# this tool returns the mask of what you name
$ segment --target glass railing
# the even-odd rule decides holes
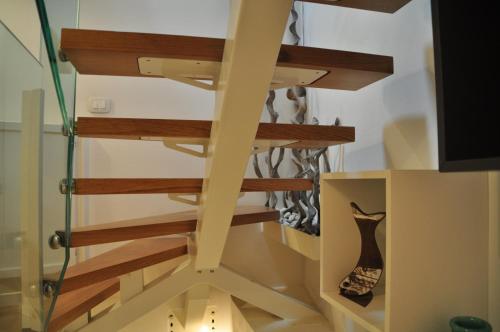
[[[43,204],[42,200],[43,174],[43,138],[44,134],[43,115],[43,69],[41,64],[14,36],[4,24],[0,22],[0,331],[19,331],[24,328],[38,331],[42,330],[44,315],[42,289],[43,264],[42,243],[43,222],[42,218]]]
[[[57,250],[50,248],[49,240],[56,230],[70,234],[71,218],[71,188],[74,139],[73,130],[75,83],[75,71],[69,63],[60,63],[56,55],[61,28],[66,27],[73,28],[77,26],[78,0],[39,0],[32,2],[38,6],[43,34],[40,51],[30,43],[28,50],[23,44],[0,18],[0,332],[24,331],[42,331],[47,329],[65,270],[70,260],[70,250],[65,248]],[[34,20],[28,13],[14,12],[17,22],[25,16],[25,20]],[[61,194],[59,184],[62,179],[66,179],[69,187],[65,194]],[[70,241],[69,237],[65,237],[64,241]],[[50,20],[52,30],[48,25]]]
[[[46,304],[44,326],[47,329],[56,304],[63,278],[71,257],[69,245],[71,230],[72,181],[73,171],[74,131],[74,120],[75,83],[76,73],[70,62],[62,62],[58,56],[58,50],[61,32],[61,28],[76,28],[78,21],[78,0],[36,0],[43,36],[43,45],[41,51],[41,60],[44,72],[43,79],[43,86],[46,94],[45,101],[45,112],[46,126],[55,131],[47,132],[44,136],[44,162],[43,195],[44,199],[43,220],[43,243],[44,275],[46,279],[44,293],[51,298]],[[57,243],[58,239],[53,237],[56,231],[63,231],[67,235],[60,239],[61,243]],[[62,180],[67,184],[63,195],[59,184]]]

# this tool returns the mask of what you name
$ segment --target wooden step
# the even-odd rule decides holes
[[[79,178],[74,180],[74,194],[79,195],[129,194],[156,194],[167,193],[190,194],[202,193],[203,179],[189,178],[168,179],[162,178]],[[313,184],[312,180],[306,179],[277,179],[243,179],[241,192],[256,192],[279,191],[307,191],[312,189]]]
[[[189,144],[195,141],[199,144],[207,144],[209,139],[212,125],[212,121],[191,120],[146,119],[124,118],[79,117],[77,123],[77,134],[81,137],[144,140],[171,138],[175,139],[177,144]],[[255,147],[314,148],[319,148],[339,144],[354,142],[355,138],[355,127],[350,127],[314,125],[280,124],[268,123],[261,123],[257,131]]]
[[[75,67],[80,74],[123,76],[164,77],[159,74],[141,74],[139,62],[142,57],[144,61],[154,59],[172,59],[189,60],[195,63],[204,62],[221,63],[225,41],[224,39],[171,35],[74,29],[63,29],[61,37],[61,50],[64,55]],[[351,90],[356,90],[393,74],[393,57],[344,51],[288,45],[282,45],[277,61],[277,67],[283,67],[285,72],[300,69],[306,69],[323,75],[302,86],[320,88]],[[194,79],[200,73],[190,73]]]
[[[164,238],[159,238],[139,239],[117,248],[67,268],[61,288],[61,294],[85,287],[106,280],[181,256],[187,255],[187,238]],[[55,279],[49,278],[49,280],[57,280],[55,275]]]
[[[394,13],[412,0],[301,0],[304,2],[309,2],[337,6],[373,11],[389,13]]]
[[[182,212],[166,214],[143,218],[132,219],[83,227],[75,228],[71,230],[71,247],[76,247],[129,240],[159,236],[193,232],[196,230],[198,210],[191,210]],[[269,221],[279,221],[279,211],[274,209],[258,206],[241,206],[236,209],[231,225],[236,226]],[[64,237],[65,231],[56,231],[59,236]]]
[[[120,283],[119,278],[113,278],[101,282],[66,293],[58,296],[55,307],[48,326],[48,331],[51,332],[59,331],[79,317],[90,311],[91,309],[116,293],[120,290]]]

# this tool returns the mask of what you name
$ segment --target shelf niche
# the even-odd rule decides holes
[[[321,286],[321,297],[342,313],[369,331],[375,332],[424,331],[444,331],[448,329],[448,322],[451,317],[459,315],[471,315],[487,318],[488,276],[488,186],[486,173],[439,173],[435,171],[377,171],[373,172],[323,174],[321,180]],[[339,295],[338,283],[355,267],[360,254],[361,243],[359,231],[353,219],[350,205],[351,201],[356,202],[367,213],[387,211],[386,219],[377,227],[377,242],[384,258],[384,272],[381,280],[374,290],[374,299],[367,307],[363,307]]]

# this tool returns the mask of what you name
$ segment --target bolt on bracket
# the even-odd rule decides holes
[[[75,192],[75,182],[73,179],[70,186],[67,179],[62,179],[59,184],[59,190],[61,194],[66,194],[68,193],[68,189],[71,188],[71,193],[74,194]]]

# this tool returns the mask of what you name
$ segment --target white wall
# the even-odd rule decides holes
[[[437,138],[434,81],[432,70],[432,26],[429,0],[414,0],[394,15],[329,6],[305,4],[305,41],[307,46],[320,47],[394,56],[394,75],[358,91],[338,91],[319,89],[310,91],[312,107],[323,123],[331,123],[338,115],[344,125],[356,125],[356,143],[346,146],[346,171],[393,168],[402,169],[437,168]]]
[[[105,116],[116,117],[172,118],[183,119],[208,119],[212,116],[213,98],[212,93],[167,80],[142,78],[91,76],[78,75],[77,82],[76,110],[77,116],[93,116],[87,109],[87,99],[93,95],[112,99],[112,113]],[[201,3],[197,1],[109,1],[89,0],[81,3],[80,14],[80,28],[93,29],[215,36],[223,36],[225,32],[227,9],[227,1],[205,1]],[[80,175],[90,177],[197,177],[204,173],[202,160],[165,149],[160,142],[146,142],[99,140],[79,140],[79,153],[88,152],[77,160],[85,164]],[[89,208],[81,216],[87,219],[79,223],[101,223],[116,220],[165,213],[186,208],[167,199],[166,195],[124,195],[78,198]],[[103,248],[92,248],[92,254],[108,248],[104,245]]]
[[[311,107],[322,123],[331,123],[338,115],[344,125],[352,125],[356,127],[356,142],[346,146],[345,171],[385,169],[438,169],[438,159],[432,26],[430,0],[413,0],[394,15],[311,4],[305,4],[305,16],[306,46],[322,47],[394,56],[394,75],[359,91],[349,92],[317,89],[309,90]],[[491,208],[493,214],[490,231],[490,320],[498,330],[500,315],[500,299],[499,258],[500,254],[498,216],[498,203]],[[309,263],[307,276],[310,288],[314,288],[313,282],[318,279],[317,270]],[[497,195],[490,200],[494,203],[498,201],[498,178],[492,176],[491,185],[491,192]],[[342,322],[342,317],[329,317],[333,320],[344,323],[344,328],[350,331],[362,330],[348,323]],[[330,155],[333,163],[334,154]]]
[[[41,30],[36,7],[34,0],[0,0],[0,19],[16,36],[33,55],[35,58],[39,59],[40,55],[40,51],[41,39],[40,41]]]

